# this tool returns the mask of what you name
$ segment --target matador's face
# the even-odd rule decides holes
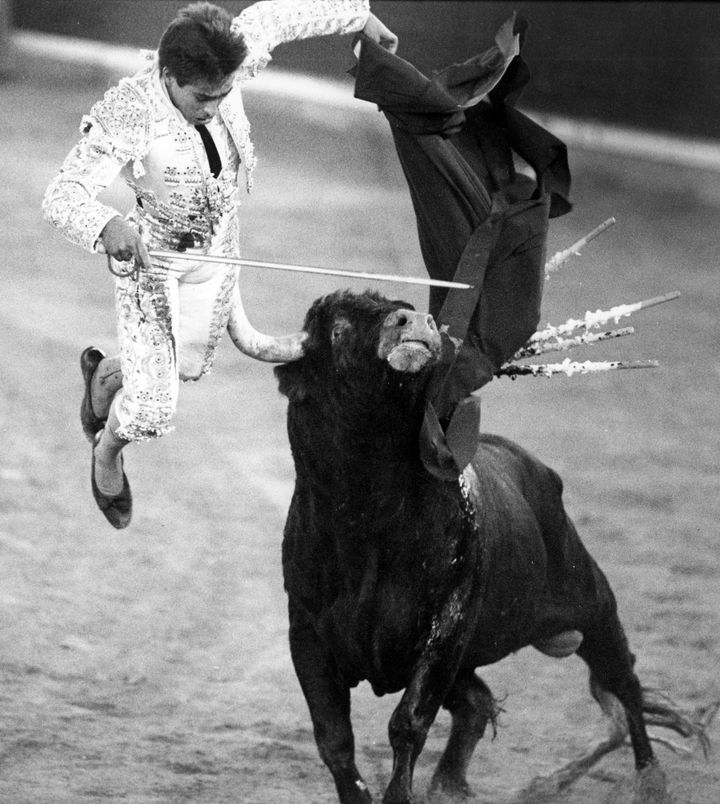
[[[218,82],[211,82],[201,79],[188,83],[182,86],[178,83],[176,78],[165,69],[162,76],[166,88],[172,102],[181,113],[187,122],[192,125],[207,124],[217,113],[219,105],[232,89],[235,74],[231,74]]]

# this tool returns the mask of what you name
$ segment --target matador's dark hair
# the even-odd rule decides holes
[[[232,16],[226,10],[207,2],[197,2],[182,8],[161,37],[158,53],[160,69],[166,68],[181,86],[201,80],[217,84],[237,69],[247,54],[247,48],[241,34],[232,30]]]

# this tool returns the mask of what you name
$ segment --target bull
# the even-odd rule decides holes
[[[287,427],[297,477],[283,537],[283,575],[288,598],[290,655],[310,712],[319,753],[333,777],[341,804],[369,804],[373,797],[355,764],[349,691],[366,680],[378,696],[405,690],[388,723],[394,768],[383,801],[387,804],[411,804],[414,767],[440,706],[451,713],[451,734],[431,782],[430,795],[455,798],[471,795],[465,774],[474,748],[499,709],[489,689],[475,671],[529,645],[555,657],[576,653],[588,664],[593,694],[603,707],[619,700],[626,717],[619,742],[629,733],[638,774],[638,801],[666,801],[664,774],[657,763],[646,729],[648,717],[687,736],[693,727],[675,708],[651,700],[641,687],[608,580],[583,545],[563,505],[561,478],[551,469],[507,438],[483,433],[475,457],[455,481],[438,479],[423,468],[418,446],[428,382],[440,355],[441,338],[433,317],[370,291],[361,294],[339,291],[317,300],[306,315],[301,357],[274,368],[280,392],[288,398]]]

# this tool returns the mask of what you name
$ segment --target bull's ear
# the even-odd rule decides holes
[[[278,380],[280,393],[286,396],[292,401],[303,402],[307,395],[307,379],[302,369],[302,361],[280,364],[274,368],[275,375]]]

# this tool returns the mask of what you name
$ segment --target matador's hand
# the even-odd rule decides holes
[[[139,233],[121,217],[117,216],[108,221],[100,234],[100,238],[107,253],[117,260],[124,261],[134,260],[144,269],[148,271],[152,269],[150,258],[146,247]]]
[[[398,37],[383,24],[372,12],[368,17],[363,32],[367,37],[389,51],[394,54],[397,50],[398,46]]]

